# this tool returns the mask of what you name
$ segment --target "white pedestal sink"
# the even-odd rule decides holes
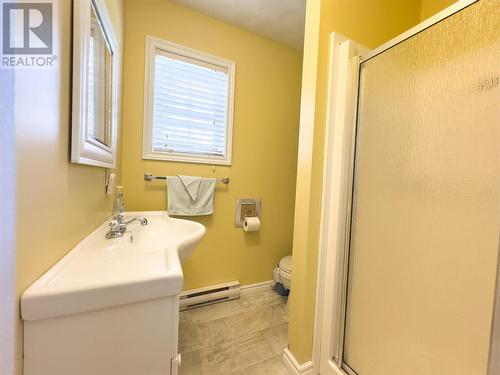
[[[178,360],[177,350],[178,330],[178,296],[182,288],[183,276],[180,262],[192,253],[205,234],[205,226],[195,222],[170,218],[165,212],[129,212],[124,219],[145,215],[149,223],[146,227],[136,222],[129,224],[129,232],[124,237],[108,240],[104,238],[108,225],[104,223],[82,241],[62,259],[25,291],[21,299],[21,312],[24,323],[24,375],[102,375],[177,374]]]

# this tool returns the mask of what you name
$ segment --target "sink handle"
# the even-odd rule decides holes
[[[118,229],[120,225],[118,221],[116,220],[112,220],[109,222],[109,226],[112,231],[118,230]]]

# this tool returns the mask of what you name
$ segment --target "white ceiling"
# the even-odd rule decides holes
[[[200,12],[229,23],[275,41],[299,50],[303,49],[305,10],[305,0],[170,0],[176,3],[189,7]]]

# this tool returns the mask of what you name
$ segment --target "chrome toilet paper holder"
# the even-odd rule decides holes
[[[261,199],[236,199],[235,216],[235,227],[243,227],[243,224],[245,217],[258,217],[260,220],[261,214]]]

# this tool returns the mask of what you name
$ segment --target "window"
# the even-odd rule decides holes
[[[143,158],[152,159],[227,165],[231,165],[232,128],[235,63],[195,50],[148,36],[146,42],[146,70],[145,93],[144,136]]]

